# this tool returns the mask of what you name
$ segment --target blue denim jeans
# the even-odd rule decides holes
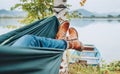
[[[12,46],[26,47],[42,47],[53,48],[66,49],[67,47],[67,42],[64,40],[58,40],[49,38],[34,36],[36,35],[25,35],[23,36],[16,41]]]

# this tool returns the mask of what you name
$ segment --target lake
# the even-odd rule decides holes
[[[100,52],[103,59],[107,61],[105,62],[110,62],[114,60],[120,60],[120,38],[119,40],[120,36],[120,19],[72,19],[71,18],[70,23],[71,26],[76,28],[79,33],[79,37],[80,41],[81,41],[85,44],[92,44],[96,46]],[[17,19],[19,18],[10,18],[12,19],[8,18],[10,19],[4,18],[5,19],[0,18],[0,34],[3,34],[7,32],[12,30],[13,29],[9,29],[5,27],[2,26],[13,25],[18,25],[16,26],[23,25],[18,22],[21,18]]]

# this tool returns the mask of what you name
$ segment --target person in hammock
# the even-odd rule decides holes
[[[56,39],[49,38],[36,36],[34,35],[25,35],[18,39],[12,46],[16,46],[27,47],[43,47],[52,48],[67,49],[74,49],[80,51],[83,49],[83,45],[82,44],[78,39],[78,33],[76,29],[72,27],[69,28],[69,23],[70,22],[66,21],[62,23],[59,27],[58,31],[56,35]],[[69,36],[66,36],[67,32],[68,31]]]

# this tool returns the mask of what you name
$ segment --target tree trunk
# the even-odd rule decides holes
[[[64,20],[66,20],[65,14],[66,14],[67,11],[67,8],[62,8],[63,7],[59,8],[59,6],[66,6],[66,2],[67,0],[54,0],[54,6],[58,8],[54,8],[55,14],[58,18],[60,22],[63,22]],[[58,7],[57,6],[58,6]]]
[[[66,13],[67,9],[66,8],[62,8],[62,6],[66,6],[66,1],[68,0],[54,0],[54,7],[57,7],[55,8],[54,8],[55,14],[59,20],[60,22],[61,23],[66,20],[66,17],[64,16]],[[67,56],[67,52],[65,51],[63,55],[63,56],[60,69],[59,72],[59,74],[68,74],[68,65]],[[60,6],[61,6],[61,7],[60,8]]]

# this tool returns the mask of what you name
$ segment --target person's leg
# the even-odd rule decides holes
[[[60,40],[63,39],[67,41],[67,48],[72,49],[73,49],[77,50],[82,51],[83,47],[82,43],[78,40],[78,33],[76,29],[72,27],[70,29],[69,27],[69,23],[70,22],[67,21],[63,22],[60,26],[58,31],[56,35],[56,39]],[[66,37],[67,31],[69,31],[68,34],[69,32],[69,36],[67,37]]]
[[[67,47],[67,42],[64,40],[59,40],[48,38],[35,36],[33,35],[26,35],[22,37],[17,40],[12,46],[26,47],[44,47],[53,48],[66,49]]]
[[[69,28],[69,23],[70,22],[66,21],[62,23],[59,27],[58,31],[56,35],[56,39],[60,40],[61,39],[66,39],[66,35]]]
[[[69,23],[70,22],[66,21],[60,25],[58,31],[58,33],[56,35],[56,39],[52,39],[43,37],[39,37],[31,35],[26,35],[17,40],[12,46],[20,46],[24,47],[22,46],[27,47],[25,46],[29,47],[27,46],[38,47],[44,47],[55,48],[66,49],[67,45],[67,42],[64,40],[62,39],[65,39],[67,31],[69,27]]]
[[[72,27],[70,28],[69,29],[69,35],[67,39],[67,40],[69,47],[68,48],[74,49],[80,51],[84,50],[83,49],[83,44],[79,41],[78,37],[78,33],[76,29]]]

